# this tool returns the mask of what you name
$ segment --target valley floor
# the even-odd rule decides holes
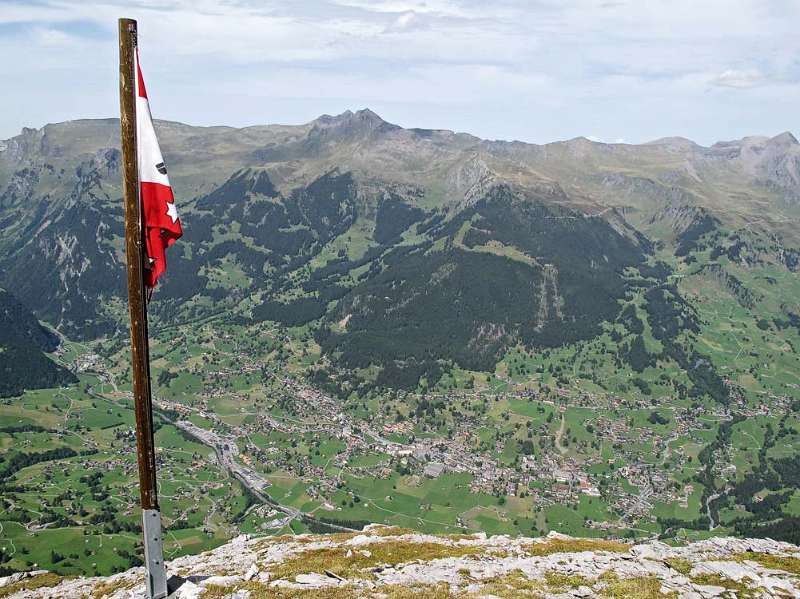
[[[184,328],[168,343],[157,336],[153,343],[160,498],[166,526],[165,547],[169,560],[215,548],[242,533],[269,536],[356,530],[371,522],[414,529],[422,533],[536,536],[553,531],[574,536],[646,540],[697,541],[712,536],[770,537],[793,541],[793,518],[800,513],[800,491],[795,483],[798,418],[789,397],[765,396],[758,405],[741,401],[727,406],[627,397],[523,378],[510,365],[477,388],[456,388],[342,400],[312,385],[302,370],[303,350],[296,338],[303,332],[212,323]],[[65,576],[107,576],[140,565],[140,530],[136,491],[135,444],[125,345],[106,341],[87,345],[67,342],[58,356],[81,380],[73,387],[39,390],[0,400],[0,454],[4,478],[0,502],[0,565],[8,572],[43,569]],[[761,479],[779,481],[780,487],[759,491]]]

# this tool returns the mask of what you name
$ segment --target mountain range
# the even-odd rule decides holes
[[[732,393],[786,392],[792,382],[759,380],[751,368],[778,348],[754,342],[746,361],[725,358],[739,349],[731,338],[713,338],[720,328],[704,297],[725,298],[756,333],[795,331],[800,325],[800,310],[794,300],[800,257],[796,219],[800,211],[800,145],[792,133],[722,142],[706,148],[684,138],[667,138],[640,145],[598,143],[582,138],[542,145],[485,140],[452,131],[400,128],[367,109],[319,118],[301,126],[201,127],[161,121],[156,123],[184,227],[185,237],[169,251],[169,272],[151,307],[155,327],[222,314],[243,324],[272,320],[289,327],[308,327],[323,356],[308,372],[318,384],[344,395],[376,388],[426,388],[438,385],[449,371],[493,372],[510,351],[546,352],[569,346],[586,357],[586,377],[604,389],[620,391],[602,380],[603,367],[627,370],[642,393],[670,392],[728,402]],[[38,317],[71,339],[84,340],[126,334],[125,284],[118,120],[104,119],[51,124],[0,142],[0,284]],[[665,381],[665,367],[679,373]]]

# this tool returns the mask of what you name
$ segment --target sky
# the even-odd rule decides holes
[[[800,135],[800,0],[185,0],[0,0],[0,140],[18,134],[21,128],[80,118],[118,116],[117,17],[138,19],[141,60],[154,117],[199,125],[301,124],[319,116],[368,107],[388,121],[407,127],[450,129],[483,137],[541,143],[584,136],[597,141],[639,143],[667,136],[683,136],[705,145],[749,135],[774,135],[788,130]]]

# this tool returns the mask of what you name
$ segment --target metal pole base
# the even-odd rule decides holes
[[[156,510],[143,510],[143,528],[147,595],[148,599],[165,599],[168,594],[166,571],[163,556],[163,546],[160,511]]]

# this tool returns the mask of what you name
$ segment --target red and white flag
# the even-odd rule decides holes
[[[174,202],[174,197],[153,125],[147,94],[139,63],[138,50],[135,55],[136,65],[136,110],[138,175],[142,217],[146,249],[144,280],[145,287],[151,289],[155,287],[160,276],[166,269],[166,261],[165,250],[182,236],[182,228]]]

